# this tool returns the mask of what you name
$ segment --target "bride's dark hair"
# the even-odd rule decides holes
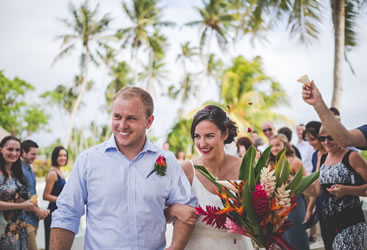
[[[220,107],[213,105],[209,105],[204,108],[196,113],[193,120],[191,127],[191,136],[193,140],[194,138],[195,129],[198,123],[204,120],[208,120],[214,123],[220,130],[223,134],[228,130],[228,136],[226,140],[223,142],[226,144],[233,142],[235,137],[237,137],[238,129],[236,124],[228,117],[226,112],[221,109]]]

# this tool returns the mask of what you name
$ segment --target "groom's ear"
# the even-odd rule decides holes
[[[147,122],[146,129],[149,129],[151,126],[154,120],[154,115],[152,114],[151,116],[147,118]]]

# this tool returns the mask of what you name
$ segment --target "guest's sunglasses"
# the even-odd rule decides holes
[[[262,130],[264,134],[265,133],[268,131],[271,132],[272,130],[272,128],[267,128],[269,129],[264,129]]]
[[[330,136],[320,136],[318,137],[319,141],[324,142],[327,138],[327,140],[331,141],[335,140]]]

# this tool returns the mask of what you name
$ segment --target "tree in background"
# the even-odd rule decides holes
[[[99,5],[98,5],[92,10],[88,5],[88,1],[86,1],[77,9],[71,2],[69,5],[70,13],[72,16],[72,20],[64,19],[59,19],[65,26],[69,28],[71,32],[67,34],[59,35],[57,38],[62,40],[62,50],[55,58],[54,63],[67,55],[76,48],[77,43],[81,43],[82,47],[82,51],[80,61],[80,69],[81,71],[80,76],[82,80],[78,96],[74,103],[64,143],[64,147],[67,148],[72,132],[75,117],[85,92],[87,90],[88,78],[88,68],[91,60],[98,66],[97,59],[92,52],[93,47],[105,47],[107,36],[102,36],[107,30],[111,19],[107,13],[101,19],[97,18]]]
[[[264,1],[257,1],[254,8],[258,22],[264,22],[269,21],[274,23],[278,20],[282,20],[283,17],[286,17],[291,37],[297,36],[300,41],[307,44],[318,38],[323,15],[326,11],[325,1],[315,0],[308,1],[298,0],[291,1],[287,0],[276,1],[270,0]],[[357,45],[356,39],[357,35],[356,19],[365,13],[367,0],[331,0],[329,1],[334,31],[334,67],[333,74],[334,80],[332,100],[331,106],[341,109],[341,100],[343,88],[343,70],[344,60],[346,60],[354,73],[352,68],[347,58],[347,52]],[[267,20],[269,16],[275,16],[271,20]]]
[[[0,126],[14,135],[21,138],[27,136],[29,136],[33,133],[45,129],[48,122],[49,116],[37,104],[29,102],[27,98],[27,92],[33,91],[34,87],[30,84],[16,77],[12,80],[6,78],[2,71],[0,71]]]
[[[188,71],[187,63],[192,62],[195,57],[199,55],[198,47],[192,46],[191,47],[190,42],[186,42],[180,45],[181,50],[176,59],[182,66],[183,72],[183,76],[177,88],[173,85],[170,85],[168,89],[168,96],[172,99],[177,99],[180,95],[180,107],[178,113],[179,118],[181,118],[184,112],[184,104],[188,101],[190,97],[196,97],[196,91],[197,89],[194,83],[195,74]]]
[[[167,26],[171,26],[174,24],[171,22],[161,20],[162,16],[162,8],[158,7],[160,0],[132,0],[132,6],[129,7],[125,0],[122,3],[123,10],[132,24],[130,27],[118,29],[116,33],[116,36],[123,41],[122,46],[124,49],[128,46],[131,47],[131,57],[134,61],[134,65],[133,69],[134,73],[134,84],[138,86],[138,73],[139,75],[138,66],[139,54],[141,46],[145,46],[145,48],[151,48],[151,38],[155,31],[159,28]]]
[[[221,91],[221,102],[216,104],[222,106],[231,116],[233,120],[237,122],[240,131],[240,135],[244,135],[250,128],[261,132],[261,124],[268,119],[273,121],[281,120],[287,123],[293,123],[287,117],[273,112],[272,108],[288,104],[286,93],[281,87],[280,83],[264,73],[261,58],[257,56],[250,61],[241,56],[234,59],[232,66],[226,69],[222,77]]]
[[[168,80],[168,71],[164,68],[166,68],[166,64],[164,63],[165,51],[168,46],[167,38],[156,29],[152,36],[148,37],[149,43],[148,53],[149,57],[148,64],[144,67],[144,71],[140,73],[140,79],[147,81],[145,88],[150,93],[155,97],[157,96],[157,87],[160,89],[164,88],[163,80]],[[154,86],[159,85],[156,87]]]
[[[211,52],[212,39],[214,35],[216,36],[218,45],[222,48],[224,48],[228,41],[229,37],[230,28],[235,20],[235,18],[232,13],[229,12],[231,7],[230,2],[223,0],[210,0],[201,2],[205,5],[201,8],[197,7],[194,8],[200,13],[200,19],[195,21],[191,21],[185,25],[192,27],[198,26],[200,31],[200,52],[202,60],[203,67],[202,76],[202,80],[200,85],[199,94],[197,100],[198,107],[201,103],[203,94],[206,87],[206,82],[209,59],[209,55]]]

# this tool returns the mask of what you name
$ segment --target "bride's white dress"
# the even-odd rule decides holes
[[[204,222],[202,222],[203,217],[202,215],[196,223],[195,228],[189,241],[185,249],[188,250],[228,250],[236,249],[241,250],[248,250],[253,249],[252,243],[250,238],[237,234],[231,234],[226,232],[226,230],[221,230],[208,225]],[[218,196],[208,191],[203,185],[197,177],[194,168],[194,175],[192,184],[192,188],[196,195],[198,200],[198,203],[204,210],[208,204],[209,205],[223,208],[222,202]]]

